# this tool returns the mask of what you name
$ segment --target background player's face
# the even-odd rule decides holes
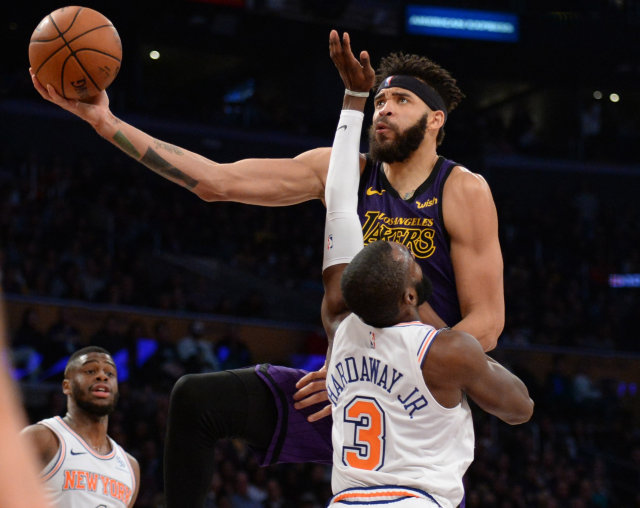
[[[420,98],[411,92],[400,88],[390,88],[381,91],[374,100],[375,111],[369,133],[370,152],[374,159],[389,163],[400,162],[408,159],[423,141],[426,133],[429,109]]]
[[[116,365],[110,355],[95,352],[83,355],[75,360],[72,367],[63,383],[63,392],[67,395],[71,395],[78,407],[88,413],[95,416],[104,416],[112,413],[117,403],[119,393],[118,389]]]

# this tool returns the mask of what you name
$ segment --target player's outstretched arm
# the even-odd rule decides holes
[[[206,201],[229,201],[268,206],[290,205],[313,199],[323,199],[324,186],[330,153],[330,148],[318,148],[288,159],[247,159],[228,164],[220,164],[185,149],[157,139],[118,118],[111,112],[107,93],[103,91],[88,102],[66,99],[57,94],[51,85],[44,87],[30,70],[33,85],[42,97],[87,122],[104,138],[130,156],[161,176],[190,190]]]
[[[482,409],[511,425],[524,423],[530,419],[533,412],[534,404],[524,383],[515,375],[486,355],[478,341],[467,333],[454,330],[442,330],[434,340],[423,367],[423,372],[427,385],[432,393],[441,404],[447,407],[452,407],[459,402],[461,391],[465,392]]]

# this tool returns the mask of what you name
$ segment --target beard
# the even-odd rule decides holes
[[[373,159],[383,162],[390,163],[406,161],[418,148],[422,142],[426,132],[428,115],[426,112],[416,123],[401,133],[394,125],[383,123],[396,134],[396,140],[378,141],[375,135],[375,125],[372,125],[369,130],[369,141],[370,153]]]
[[[432,293],[432,284],[430,279],[423,274],[422,279],[415,284],[415,288],[417,295],[417,305],[418,307],[423,303],[429,299]]]
[[[93,416],[98,416],[98,417],[110,415],[114,411],[118,401],[119,393],[115,392],[112,402],[108,404],[98,404],[82,398],[87,394],[76,385],[72,385],[72,393],[77,406],[87,413]]]

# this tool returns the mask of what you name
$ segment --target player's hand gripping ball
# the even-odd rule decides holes
[[[85,7],[70,6],[58,9],[46,16],[38,25],[32,34],[29,46],[29,59],[32,71],[43,85],[51,84],[59,94],[68,99],[86,100],[99,93],[112,83],[119,71],[122,57],[122,47],[120,38],[113,24],[101,13]]]

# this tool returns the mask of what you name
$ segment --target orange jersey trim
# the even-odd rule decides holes
[[[402,490],[390,490],[388,491],[379,491],[366,493],[350,492],[345,493],[337,495],[333,500],[333,502],[339,502],[346,499],[361,498],[388,497],[411,497],[420,498],[422,497],[410,491]]]

